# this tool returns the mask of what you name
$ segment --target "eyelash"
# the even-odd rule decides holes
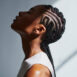
[[[34,10],[34,8],[29,9],[32,10]]]
[[[32,12],[33,10],[34,12],[34,8],[32,8],[26,13],[31,14]]]

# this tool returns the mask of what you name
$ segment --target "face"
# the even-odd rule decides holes
[[[19,14],[20,15],[16,16],[16,20],[15,18],[14,21],[12,25],[11,24],[12,29],[21,34],[25,34],[23,33],[27,34],[31,34],[33,29],[36,25],[37,24],[41,21],[40,20],[42,12],[41,11],[45,8],[42,6],[37,6],[32,8],[28,11],[24,12],[19,12]]]

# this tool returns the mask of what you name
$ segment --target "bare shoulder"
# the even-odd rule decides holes
[[[45,66],[41,64],[34,64],[26,73],[24,77],[51,77],[51,74],[48,68]]]

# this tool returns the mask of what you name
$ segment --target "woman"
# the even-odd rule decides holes
[[[64,17],[62,13],[56,8],[54,8],[50,5],[39,5],[32,7],[29,11],[25,12],[26,11],[22,12],[19,12],[19,16],[16,16],[16,18],[11,26],[13,30],[17,32],[19,34],[20,34],[22,40],[22,44],[23,50],[25,54],[25,58],[24,60],[26,68],[25,67],[24,74],[23,73],[21,77],[56,77],[54,65],[52,57],[48,46],[49,44],[57,41],[62,35],[65,29],[65,24],[66,22]]]

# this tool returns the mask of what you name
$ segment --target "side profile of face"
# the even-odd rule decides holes
[[[53,7],[49,5],[48,6],[44,5],[46,6],[40,5],[36,5],[38,6],[32,7],[29,11],[25,11],[19,12],[19,14],[20,15],[16,16],[16,20],[15,18],[14,21],[11,26],[12,29],[18,33],[23,36],[27,36],[28,37],[29,36],[33,36],[31,37],[36,36],[42,34],[46,33],[45,34],[45,39],[43,40],[48,41],[50,42],[48,42],[46,43],[54,42],[59,39],[62,35],[65,29],[65,23],[66,23],[65,19],[63,15],[58,9]],[[47,37],[48,40],[46,40]],[[51,41],[49,41],[50,39]]]
[[[37,25],[40,22],[41,14],[43,13],[41,11],[42,11],[42,9],[44,9],[45,7],[42,6],[36,6],[32,8],[29,11],[26,11],[26,12],[19,12],[19,15],[18,16],[16,16],[16,19],[15,18],[12,24],[11,27],[15,31],[18,33],[22,35],[22,34],[31,34],[34,29],[37,27],[39,27],[39,25]],[[37,25],[37,26],[36,26]]]

